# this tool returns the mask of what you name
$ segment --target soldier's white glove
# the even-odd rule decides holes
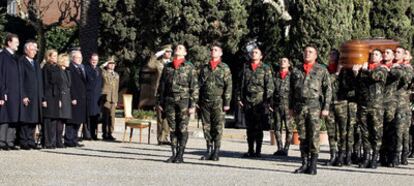
[[[155,55],[158,59],[159,57],[163,56],[166,51],[165,50],[161,50],[161,51],[156,52]]]

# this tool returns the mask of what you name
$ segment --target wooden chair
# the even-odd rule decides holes
[[[126,133],[128,126],[130,129],[130,133],[129,142],[130,144],[132,139],[133,133],[133,129],[138,128],[140,132],[139,137],[139,143],[143,142],[142,141],[142,129],[144,128],[148,128],[148,144],[150,144],[150,138],[151,124],[151,120],[138,119],[133,117],[132,114],[132,104],[133,96],[130,94],[124,94],[123,97],[124,110],[125,126],[124,134],[123,139],[123,143],[125,141]]]

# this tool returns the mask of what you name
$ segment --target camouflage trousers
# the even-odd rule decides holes
[[[402,118],[402,114],[404,114],[400,112],[403,110],[398,109],[398,104],[397,100],[388,100],[384,102],[384,106],[386,106],[386,109],[384,109],[384,114],[383,131],[383,135],[381,151],[384,152],[382,153],[387,152],[391,153],[395,151],[395,147],[397,140],[396,136],[397,134],[397,128],[398,128],[396,124],[397,116]]]
[[[201,117],[203,128],[204,136],[205,140],[206,138],[207,146],[213,145],[214,141],[214,145],[220,147],[224,124],[225,122],[225,117],[224,119],[225,114],[223,111],[223,101],[224,100],[220,99],[215,101],[207,102],[201,101],[200,104]]]
[[[397,111],[397,115],[395,123],[396,129],[396,133],[394,136],[396,137],[395,142],[395,152],[398,153],[408,153],[409,151],[409,129],[411,124],[411,120],[412,114],[410,108],[408,94],[405,99],[399,102],[398,108]]]
[[[320,133],[321,115],[321,108],[319,100],[309,100],[297,104],[295,110],[295,119],[299,135],[300,145],[301,156],[306,157],[311,154],[318,154],[320,149],[319,138]]]
[[[162,114],[161,112],[157,111],[157,138],[158,142],[168,142],[168,136],[170,132],[170,129],[167,120]]]
[[[346,141],[344,141],[346,144],[346,151],[351,152],[355,143],[355,129],[357,125],[357,103],[353,102],[348,102],[348,118],[346,130],[347,132],[346,137]]]
[[[263,125],[264,127],[266,121],[264,113],[264,109],[263,104],[259,103],[260,104],[246,104],[244,105],[244,109],[246,124],[246,130],[248,146],[249,151],[252,152],[254,148],[254,144],[256,143],[256,148],[261,148],[261,147],[263,140]]]
[[[283,147],[281,133],[282,135],[282,131],[284,128],[286,133],[285,138],[285,145],[290,144],[291,138],[292,140],[292,135],[294,124],[292,120],[292,118],[289,113],[289,109],[287,105],[280,105],[275,108],[274,113],[275,113],[274,118],[274,127],[273,127],[276,139],[278,146]],[[286,145],[285,148],[286,150]]]
[[[346,151],[351,152],[354,144],[354,132],[356,123],[357,105],[355,102],[349,102],[345,100],[341,101],[335,103],[331,105],[331,109],[329,116],[326,121],[326,126],[328,134],[329,140],[330,150],[336,151],[337,150],[345,152]]]
[[[384,111],[383,107],[379,105],[370,107],[368,106],[359,105],[358,110],[358,124],[360,128],[362,145],[365,152],[369,152],[373,150],[377,152],[380,150],[382,142],[383,129]]]
[[[166,99],[165,107],[164,109],[166,116],[167,121],[170,128],[170,133],[171,145],[174,147],[181,146],[185,147],[186,144],[188,139],[188,130],[189,116],[188,111],[189,103],[189,99],[174,100],[172,99]]]

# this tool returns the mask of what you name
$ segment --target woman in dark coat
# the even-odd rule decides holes
[[[46,148],[62,148],[63,146],[62,140],[63,126],[65,120],[71,118],[70,91],[70,74],[64,69],[66,68],[65,63],[69,64],[69,59],[67,54],[61,54],[58,58],[56,50],[49,50],[46,54],[46,63],[43,69],[44,93],[44,102],[42,103],[43,109],[44,122],[43,133],[43,146]]]

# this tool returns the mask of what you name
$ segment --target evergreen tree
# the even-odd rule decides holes
[[[108,55],[104,57],[111,55],[115,55],[119,62],[123,63],[130,64],[135,61],[138,55],[138,48],[136,48],[138,41],[138,33],[137,33],[140,28],[139,19],[135,16],[135,12],[140,12],[134,0],[103,0],[100,2],[101,14],[101,27],[99,37],[99,50],[101,54]]]
[[[372,4],[371,1],[361,0],[354,0],[353,2],[352,25],[352,38],[355,39],[365,39],[370,37],[370,20],[369,15],[371,8]]]
[[[411,0],[372,0],[373,4],[370,14],[371,32],[371,37],[383,37],[397,40],[405,47],[411,48],[412,43],[412,39],[413,25],[408,14],[411,3]]]
[[[142,45],[144,54],[148,56],[155,51],[162,45],[168,43],[177,44],[182,43],[186,45],[188,49],[188,59],[198,66],[208,60],[209,56],[208,45],[215,41],[219,41],[223,44],[224,54],[235,54],[239,49],[239,44],[241,39],[247,32],[246,20],[247,16],[246,12],[239,0],[226,0],[228,1],[216,0],[199,1],[197,0],[174,0],[170,1],[162,0],[154,0],[145,5],[146,14],[143,18],[144,32],[142,36],[143,40]]]
[[[290,12],[293,18],[290,38],[290,49],[289,47],[290,56],[293,56],[296,63],[303,60],[302,53],[304,47],[309,44],[314,44],[318,49],[319,54],[318,61],[321,63],[327,63],[329,52],[332,48],[337,48],[345,41],[350,39],[352,35],[352,25],[353,5],[352,0],[337,1],[323,0],[318,1],[308,0],[294,0],[290,5]]]
[[[6,23],[6,9],[4,8],[0,8],[0,33],[4,33],[5,28],[4,26]],[[0,34],[0,43],[4,43],[3,42],[5,37],[5,34]],[[0,46],[2,49],[2,44]]]
[[[249,15],[248,20],[248,25],[249,33],[245,39],[241,44],[244,45],[250,40],[256,39],[264,55],[264,62],[274,65],[277,64],[278,59],[285,56],[288,49],[286,42],[289,38],[284,37],[283,27],[288,23],[279,19],[280,17],[274,9],[270,6],[262,3],[262,1],[257,1],[253,0],[251,1],[247,1],[245,5]]]

